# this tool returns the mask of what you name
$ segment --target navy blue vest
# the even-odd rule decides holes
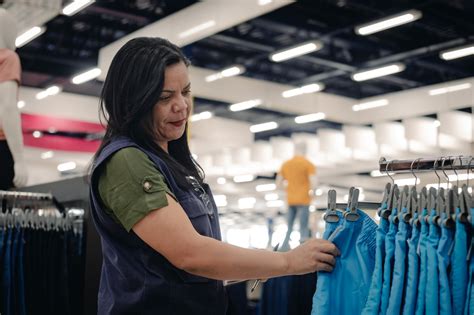
[[[91,181],[91,212],[97,230],[101,237],[103,261],[98,300],[98,314],[161,314],[225,314],[227,305],[227,298],[222,282],[190,274],[172,265],[168,260],[138,237],[133,231],[128,232],[119,224],[114,221],[103,209],[98,190],[98,183],[101,165],[115,152],[126,147],[136,147],[146,153],[166,179],[168,185],[189,217],[194,227],[200,234],[221,240],[217,208],[207,185],[200,185],[197,181],[190,178],[193,187],[192,191],[183,191],[176,183],[167,165],[156,155],[142,148],[127,138],[117,138],[104,148],[94,164]]]

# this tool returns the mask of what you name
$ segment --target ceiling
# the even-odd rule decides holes
[[[325,92],[357,99],[474,76],[474,58],[468,58],[446,61],[439,58],[439,51],[474,42],[474,3],[468,0],[420,1],[403,0],[393,1],[358,0],[319,0],[315,1],[298,1],[190,44],[182,48],[195,66],[218,70],[237,63],[247,68],[243,76],[290,85],[301,85],[317,82],[325,83]],[[69,83],[70,77],[97,64],[99,49],[134,31],[183,9],[197,1],[139,0],[132,1],[99,0],[72,17],[59,15],[46,24],[46,33],[18,50],[22,60],[24,85],[41,88],[54,84],[64,85],[64,91],[89,95],[99,95],[101,83],[95,80],[78,86]],[[422,12],[422,18],[411,23],[367,36],[359,36],[354,31],[355,26],[409,9],[416,9]],[[315,38],[325,44],[321,50],[280,63],[269,61],[269,53]],[[383,65],[393,62],[404,62],[406,70],[398,74],[363,82],[354,82],[349,75],[359,70]]]

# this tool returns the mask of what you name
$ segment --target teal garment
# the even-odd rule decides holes
[[[329,273],[320,272],[320,277],[318,277],[317,289],[313,298],[313,302],[312,315],[333,315],[360,314],[366,302],[373,270],[375,263],[375,252],[376,246],[375,237],[377,226],[370,217],[360,210],[356,210],[360,216],[357,221],[342,220],[342,224],[336,228],[330,236],[328,240],[333,242],[339,248],[341,255],[336,258],[336,264],[334,270]],[[347,298],[343,298],[342,291]]]
[[[411,226],[403,220],[402,215],[408,212],[404,207],[399,215],[398,230],[395,237],[395,250],[393,276],[388,307],[387,314],[399,314],[402,308],[403,298],[403,294],[406,283],[406,268],[407,246],[407,241],[411,233]]]
[[[431,210],[431,213],[429,219],[429,232],[427,242],[427,284],[425,294],[426,314],[433,315],[439,315],[439,278],[438,265],[437,250],[440,237],[440,232],[439,228],[436,224],[435,220],[436,212],[435,210]]]
[[[393,208],[391,214],[389,218],[390,223],[389,230],[386,236],[385,243],[386,256],[384,260],[383,281],[381,300],[381,306],[379,314],[383,315],[387,314],[388,304],[389,304],[390,292],[392,284],[393,271],[395,255],[395,237],[398,230],[398,224],[394,223],[394,219],[398,216],[398,212],[397,208]]]
[[[451,281],[452,285],[451,290],[453,306],[453,314],[464,314],[464,307],[466,303],[467,292],[468,276],[467,261],[466,261],[468,250],[468,225],[461,222],[459,218],[461,211],[458,207],[456,210],[456,226],[454,248],[451,258],[452,267],[451,274]]]
[[[411,236],[408,240],[408,262],[407,279],[405,295],[404,300],[403,315],[411,315],[415,314],[416,300],[418,287],[419,273],[419,267],[420,261],[417,252],[418,245],[420,237],[420,229],[415,223],[412,227],[412,232]],[[418,217],[418,213],[414,213],[414,221],[417,221]]]
[[[362,313],[364,315],[377,315],[379,312],[381,300],[381,294],[383,282],[383,267],[385,255],[385,238],[389,228],[389,221],[381,216],[379,226],[376,232],[376,254],[374,271],[372,277],[367,302]],[[388,207],[385,203],[380,210],[383,211]]]
[[[474,251],[474,240],[473,236],[474,226],[474,208],[470,208],[471,222],[471,240],[469,254],[470,254],[469,261],[469,278],[468,289],[465,308],[464,311],[464,315],[470,315],[474,314]]]
[[[428,213],[427,209],[423,209],[422,216],[420,219],[421,226],[420,239],[418,247],[418,252],[420,259],[420,270],[419,283],[416,304],[416,308],[415,315],[425,315],[425,297],[427,277],[427,243],[429,228],[429,226],[425,219]]]
[[[448,228],[442,223],[441,230],[441,237],[438,245],[437,256],[438,260],[439,276],[439,315],[453,315],[451,297],[451,292],[449,282],[449,271],[451,267],[451,264],[449,252],[453,244],[454,239],[453,238],[454,231]],[[447,218],[446,213],[441,213],[441,222]]]

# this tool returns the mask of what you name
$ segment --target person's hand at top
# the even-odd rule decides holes
[[[304,274],[319,271],[325,271],[329,272],[332,271],[336,262],[336,257],[340,255],[340,251],[338,249],[333,243],[326,240],[313,238],[308,240],[299,246],[292,250],[284,253],[287,256],[289,272],[291,274]]]

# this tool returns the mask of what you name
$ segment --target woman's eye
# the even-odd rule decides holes
[[[172,97],[168,96],[162,96],[164,97],[160,97],[159,100],[162,101],[167,101]]]
[[[184,95],[188,95],[192,92],[190,90],[186,90],[181,93]]]

